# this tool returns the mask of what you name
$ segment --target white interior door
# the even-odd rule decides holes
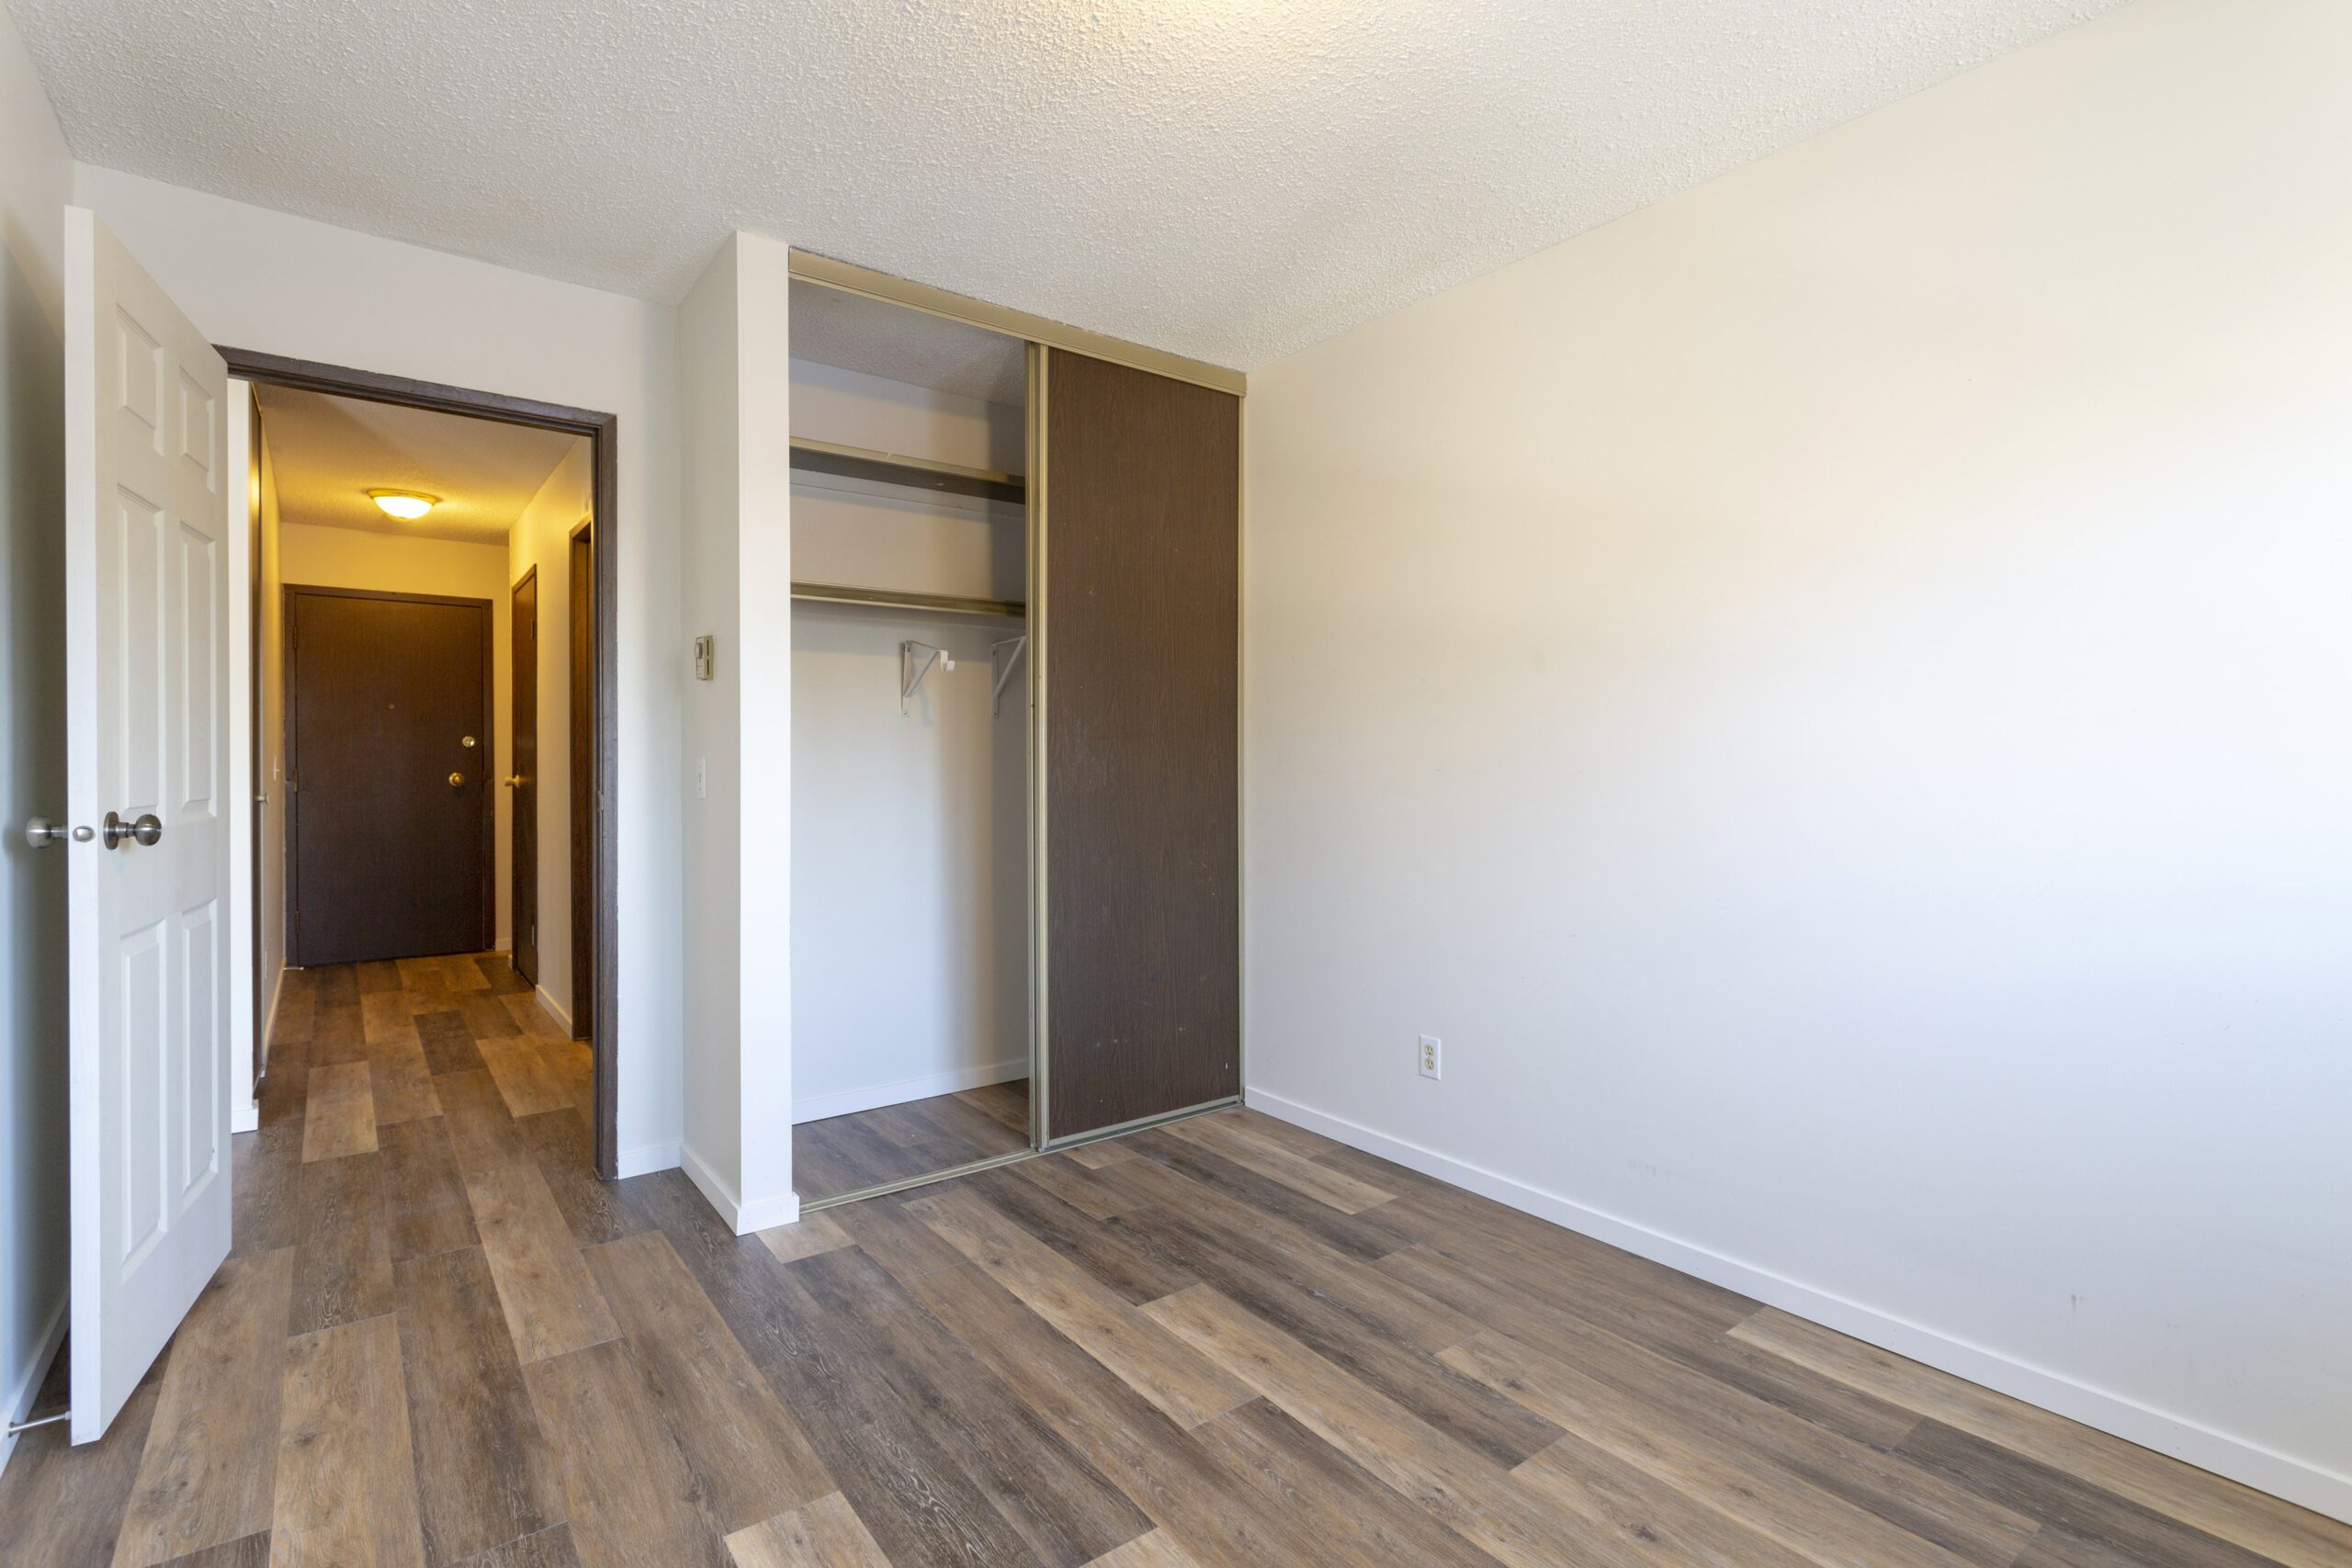
[[[68,820],[96,832],[70,844],[71,1435],[77,1443],[101,1436],[225,1256],[231,1241],[226,882],[227,550],[223,540],[226,371],[219,355],[90,211],[66,209]]]

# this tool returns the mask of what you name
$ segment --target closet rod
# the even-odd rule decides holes
[[[1019,619],[1026,617],[1027,606],[1022,602],[933,594],[795,581],[791,585],[791,597],[797,601],[812,601],[930,612]]]
[[[797,469],[1014,502],[1024,501],[1027,488],[1022,476],[795,436],[790,441],[791,466]]]

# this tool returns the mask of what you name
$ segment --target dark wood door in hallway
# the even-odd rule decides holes
[[[289,585],[285,592],[289,962],[308,966],[477,951],[492,944],[492,780],[491,602]]]
[[[300,974],[280,1025],[261,1132],[238,1138],[235,1251],[106,1439],[77,1450],[37,1429],[0,1478],[0,1551],[9,1566],[297,1563],[962,1568],[2344,1568],[2352,1529],[1261,1116],[1224,1112],[735,1237],[677,1171],[601,1186],[588,1176],[584,1050],[555,1032],[503,963],[486,957]]]

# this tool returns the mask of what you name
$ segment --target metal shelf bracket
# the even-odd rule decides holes
[[[992,681],[991,715],[1001,712],[1001,702],[1002,694],[1012,676],[1025,648],[1026,637],[1025,634],[991,643],[990,650]]]
[[[901,642],[901,716],[910,715],[910,701],[933,666],[938,665],[944,672],[952,672],[956,667],[954,658],[941,648],[913,640]]]

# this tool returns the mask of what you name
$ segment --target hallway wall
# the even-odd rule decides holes
[[[528,570],[537,570],[538,667],[536,675],[538,829],[537,870],[538,991],[542,1005],[565,1024],[584,1027],[588,1021],[573,1021],[571,935],[571,708],[570,679],[571,600],[570,535],[593,506],[593,466],[590,444],[582,439],[552,472],[509,531],[504,572],[510,589]],[[503,897],[511,904],[512,890],[502,864]],[[512,938],[511,908],[501,926]],[[501,734],[512,740],[512,724],[503,724]],[[511,835],[502,840],[511,863]]]

